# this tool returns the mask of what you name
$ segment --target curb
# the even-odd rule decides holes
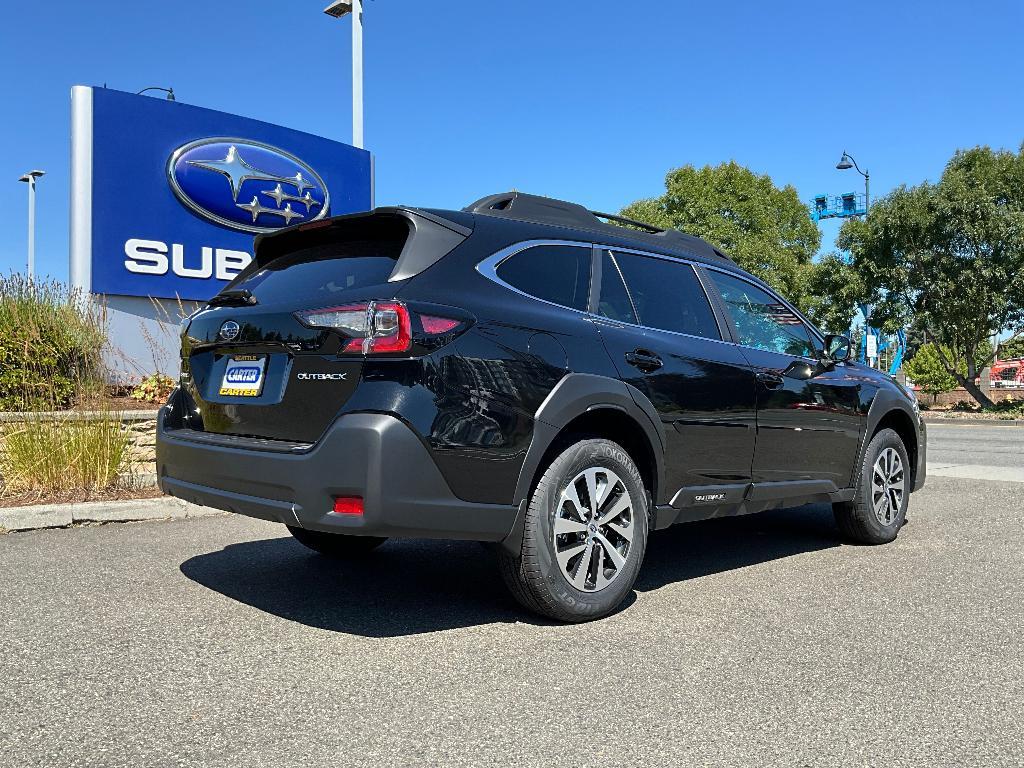
[[[929,417],[925,415],[922,417],[927,424],[939,424],[953,426],[994,426],[1017,427],[1024,426],[1024,420],[1018,419],[984,419],[965,417],[966,418]]]
[[[22,531],[46,528],[59,528],[85,523],[102,523],[178,519],[225,514],[221,510],[195,505],[173,497],[114,501],[87,502],[64,505],[40,505],[0,508],[0,531]]]

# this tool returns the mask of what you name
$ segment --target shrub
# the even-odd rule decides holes
[[[925,342],[917,351],[903,366],[904,372],[925,392],[933,396],[933,403],[936,402],[938,394],[951,391],[957,387],[957,381],[944,367],[934,344]]]
[[[175,385],[174,380],[167,375],[156,373],[145,377],[132,391],[130,396],[134,399],[147,402],[159,403],[166,401]]]
[[[101,309],[80,294],[57,282],[36,282],[18,275],[0,277],[0,410],[43,410],[67,408],[84,394],[96,392],[102,385],[104,377],[103,353],[106,342],[105,317]]]
[[[120,471],[127,468],[130,454],[130,437],[122,427],[119,414],[110,413],[99,417],[75,417],[57,420],[36,418],[11,426],[4,438],[4,452],[0,466],[7,491],[33,491],[49,493],[72,489],[101,489],[113,485]]]
[[[958,400],[952,405],[951,410],[961,412],[977,412],[982,410],[981,406],[973,401],[967,400]]]

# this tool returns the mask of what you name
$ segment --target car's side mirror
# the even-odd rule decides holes
[[[830,334],[825,337],[823,353],[823,357],[826,362],[833,364],[846,361],[850,359],[852,352],[852,342],[848,337],[841,335]]]

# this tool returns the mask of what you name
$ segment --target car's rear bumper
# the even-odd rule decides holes
[[[517,507],[463,501],[454,495],[421,440],[403,422],[389,415],[361,413],[342,416],[315,446],[305,447],[284,443],[275,451],[275,441],[224,438],[183,429],[166,429],[164,408],[158,420],[157,471],[160,487],[164,492],[191,502],[308,529],[359,535],[442,538],[500,541],[510,533],[516,519]],[[363,515],[343,515],[332,513],[335,496],[360,496],[364,501]]]

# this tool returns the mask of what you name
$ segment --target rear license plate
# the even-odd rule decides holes
[[[266,355],[236,355],[228,358],[219,393],[221,396],[255,397],[260,396],[265,377]]]

